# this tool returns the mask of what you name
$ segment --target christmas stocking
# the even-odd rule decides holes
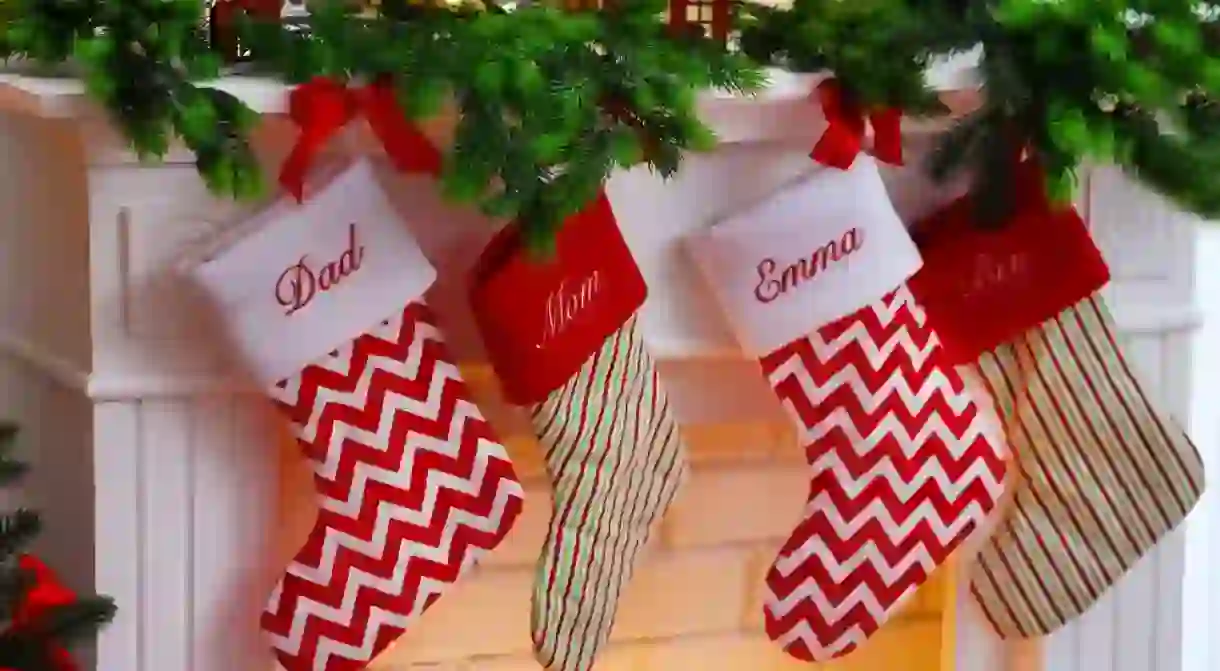
[[[583,212],[567,220],[558,233],[554,258],[531,258],[516,227],[505,228],[485,250],[476,269],[471,300],[490,357],[510,401],[527,407],[542,448],[555,495],[550,525],[537,567],[532,613],[532,631],[537,658],[546,669],[581,671],[590,669],[613,624],[620,594],[633,572],[653,526],[668,507],[686,471],[684,451],[673,413],[643,342],[636,313],[646,297],[646,286],[619,232],[608,200],[602,194]]]
[[[1046,636],[1087,609],[1162,538],[1184,519],[1203,491],[1203,467],[1194,448],[1179,426],[1147,395],[1118,348],[1113,321],[1097,292],[1108,280],[1108,271],[1082,220],[1071,210],[1052,211],[1042,194],[1040,173],[1027,162],[1018,177],[1022,210],[996,232],[971,227],[969,202],[959,201],[919,226],[926,266],[912,281],[912,288],[926,305],[930,320],[941,331],[955,361],[973,364],[999,405],[1021,478],[1010,513],[983,549],[972,571],[972,591],[998,632],[1005,637]]]
[[[1000,497],[1005,475],[1002,434],[985,398],[975,398],[951,366],[904,281],[920,266],[919,255],[889,202],[874,161],[863,154],[846,170],[823,169],[756,206],[705,231],[692,240],[692,251],[745,349],[760,357],[762,368],[799,431],[810,469],[810,489],[805,509],[766,577],[765,622],[767,634],[795,658],[819,662],[847,654],[872,635],[965,538],[979,528]]]
[[[522,507],[522,491],[505,451],[473,402],[422,296],[436,275],[376,184],[370,164],[359,161],[325,186],[303,206],[281,204],[251,222],[194,268],[193,275],[215,302],[246,362],[291,423],[303,453],[313,464],[321,509],[314,528],[275,589],[261,621],[286,671],[340,671],[362,669],[479,559],[503,539]]]

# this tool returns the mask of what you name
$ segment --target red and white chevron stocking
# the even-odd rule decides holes
[[[847,654],[874,633],[963,540],[982,527],[1003,489],[1006,467],[1001,428],[985,395],[977,395],[945,361],[939,342],[904,283],[920,264],[920,258],[888,198],[873,159],[860,155],[848,170],[824,169],[692,239],[694,254],[746,350],[759,356],[763,371],[795,424],[810,467],[810,491],[802,514],[766,577],[765,622],[767,634],[795,658],[820,662]]]
[[[225,245],[193,269],[194,277],[214,300],[247,364],[292,425],[302,451],[313,464],[320,511],[311,533],[273,592],[261,623],[286,671],[351,671],[363,668],[505,536],[522,508],[522,490],[505,450],[473,402],[422,296],[436,274],[377,186],[370,166],[361,160],[328,183],[303,206],[276,207],[242,228],[247,234]]]

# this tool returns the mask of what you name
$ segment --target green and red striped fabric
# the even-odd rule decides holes
[[[638,317],[632,317],[569,381],[532,408],[532,423],[545,452],[547,468],[554,487],[553,509],[549,530],[537,568],[532,613],[532,631],[537,658],[546,669],[573,671],[590,669],[612,626],[621,592],[632,574],[653,526],[670,504],[687,470],[684,450],[673,412],[639,332]]]
[[[1200,497],[1204,484],[1203,464],[1181,427],[1150,399],[1120,352],[1111,317],[1103,301],[1095,296],[1082,301],[1020,337],[984,354],[975,364],[997,402],[1019,469],[1019,480],[1011,509],[979,556],[972,575],[972,590],[997,631],[1007,639],[1047,635],[1087,610],[1186,516]]]

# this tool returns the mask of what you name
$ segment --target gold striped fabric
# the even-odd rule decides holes
[[[1179,425],[1149,399],[1120,352],[1109,313],[1101,299],[1093,296],[1060,313],[1057,317],[982,356],[975,365],[996,400],[1018,465],[1020,482],[1011,509],[981,553],[972,571],[972,590],[997,631],[1007,639],[1047,635],[1085,611],[1163,537],[1182,521],[1201,495],[1204,484],[1203,466],[1195,449]]]
[[[660,386],[655,365],[644,348],[637,317],[632,317],[567,383],[532,409],[532,423],[545,451],[546,465],[554,487],[552,518],[536,572],[531,627],[537,659],[545,668],[562,671],[583,671],[590,669],[612,626],[622,590],[630,578],[653,527],[670,504],[687,471],[683,445],[667,396]]]

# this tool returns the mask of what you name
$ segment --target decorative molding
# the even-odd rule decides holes
[[[90,375],[80,366],[55,354],[48,349],[13,334],[0,332],[0,353],[28,365],[56,383],[70,390],[84,392],[88,388]]]
[[[84,84],[79,78],[34,76],[11,72],[0,73],[0,108],[48,118],[72,118],[98,116],[98,109],[87,96]],[[238,98],[260,114],[285,114],[287,110],[287,94],[291,86],[273,78],[245,76],[226,76],[201,85],[226,92]],[[766,68],[770,81],[765,89],[753,97],[744,97],[725,91],[714,90],[704,93],[701,104],[710,106],[725,102],[783,102],[807,99],[815,83],[825,74],[795,73],[777,68]],[[977,89],[980,84],[977,69],[982,50],[976,49],[969,52],[939,59],[929,68],[926,79],[936,90],[951,91]]]
[[[817,124],[809,121],[819,115],[808,102],[811,92],[826,73],[795,73],[768,67],[769,84],[754,96],[741,96],[728,91],[712,90],[702,93],[698,102],[700,114],[716,133],[721,144],[727,145],[807,136],[811,138],[818,132]],[[84,84],[77,78],[33,76],[11,71],[0,74],[0,110],[44,118],[70,118],[84,123],[89,132],[83,135],[90,165],[110,165],[139,164],[138,158],[126,148],[127,142],[111,129],[103,127],[104,115],[87,95]],[[233,94],[261,115],[286,115],[289,85],[275,79],[245,76],[229,76],[201,84]],[[947,94],[973,93],[979,89],[978,65],[982,51],[976,50],[936,60],[927,72],[927,80],[932,87]],[[908,133],[917,134],[946,128],[946,121],[906,119],[903,126]],[[162,163],[185,164],[194,162],[192,155],[176,142],[163,159]],[[952,95],[945,98],[951,108],[957,110],[976,98]],[[447,124],[442,118],[436,121],[438,127]]]

